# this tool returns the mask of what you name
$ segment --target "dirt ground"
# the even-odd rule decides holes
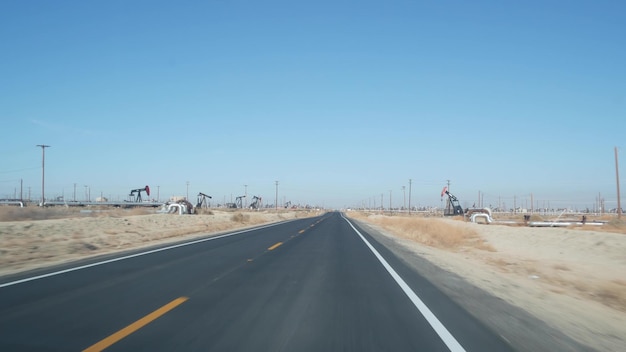
[[[456,274],[473,285],[525,311],[576,341],[600,351],[626,351],[626,234],[579,227],[575,228],[513,226],[495,223],[487,225],[446,218],[408,219],[398,216],[370,215],[351,212],[347,216],[369,224],[417,256],[424,258],[438,267]],[[82,258],[188,238],[301,217],[322,215],[315,211],[287,211],[237,212],[213,210],[196,215],[157,214],[154,209],[119,210],[101,209],[35,209],[0,207],[0,276],[62,263]]]

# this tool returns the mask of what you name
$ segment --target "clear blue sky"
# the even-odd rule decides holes
[[[73,197],[74,183],[80,200],[88,187],[92,195],[125,200],[130,190],[148,185],[163,198],[188,193],[193,201],[198,191],[212,195],[218,203],[247,192],[273,204],[277,179],[280,201],[334,207],[381,204],[388,205],[390,192],[394,206],[401,206],[411,178],[412,205],[441,205],[440,189],[450,180],[451,190],[465,206],[475,204],[481,192],[485,206],[529,202],[531,193],[538,205],[592,207],[599,193],[608,207],[616,207],[615,146],[626,166],[626,26],[624,1],[230,1],[3,1],[0,7],[0,198],[12,197],[23,181],[25,193],[30,186],[32,199],[41,196],[41,150],[36,144],[46,144],[46,197]]]

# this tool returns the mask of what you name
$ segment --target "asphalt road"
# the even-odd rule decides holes
[[[295,220],[279,224],[154,250],[149,253],[125,254],[123,258],[113,258],[104,263],[82,263],[80,268],[70,266],[36,277],[15,277],[0,279],[0,351],[9,351],[215,351],[510,351],[510,346],[397,258],[360,228],[355,227],[338,213],[330,213],[321,217]]]

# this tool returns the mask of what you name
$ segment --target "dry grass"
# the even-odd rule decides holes
[[[612,307],[626,313],[626,284],[617,280],[592,288],[591,295],[595,297],[598,301],[608,306]]]
[[[250,216],[248,214],[244,214],[239,212],[240,213],[236,213],[231,216],[231,221],[235,222],[240,223],[248,222],[250,220]]]
[[[47,220],[71,218],[97,217],[106,216],[114,217],[153,214],[155,208],[138,207],[121,209],[123,208],[101,207],[65,207],[61,206],[55,207],[26,207],[22,208],[14,206],[0,206],[0,222],[17,221],[30,221]]]
[[[572,270],[568,267],[562,264],[556,264],[552,266],[555,270],[564,271],[569,271]]]
[[[605,225],[601,226],[595,226],[591,229],[589,225],[583,228],[596,231],[603,231],[617,233],[626,234],[626,220],[622,219],[618,219],[615,217],[611,217]]]
[[[349,212],[348,216],[358,219],[377,225],[399,237],[407,239],[430,246],[443,249],[458,249],[464,247],[469,247],[489,251],[495,251],[495,248],[485,241],[477,232],[460,226],[456,226],[452,223],[435,218],[409,217],[377,215],[369,215],[358,212]]]
[[[562,277],[559,275],[552,275],[540,274],[543,281],[551,284],[567,292],[567,289],[573,289],[580,295],[591,299],[601,304],[626,313],[626,282],[623,280],[614,280],[606,282],[596,283],[592,283],[585,281]]]
[[[500,258],[486,258],[486,262],[493,266],[497,268],[502,272],[506,273],[511,272],[511,268],[515,267],[515,263],[510,261],[505,260]]]
[[[211,209],[203,208],[195,208],[195,214],[202,215],[214,215],[213,211]]]
[[[0,221],[28,221],[41,220],[56,219],[72,217],[77,217],[81,215],[78,208],[68,208],[62,207],[54,208],[26,207],[22,208],[13,206],[0,206]]]

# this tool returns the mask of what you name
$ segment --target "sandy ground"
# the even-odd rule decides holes
[[[445,221],[478,233],[487,246],[468,245],[450,249],[433,247],[402,238],[391,231],[372,225],[413,253],[448,271],[453,272],[477,287],[525,311],[577,341],[600,351],[626,351],[626,235],[622,234],[566,228],[536,228],[492,224],[486,225],[447,219],[432,219],[438,221]],[[203,215],[150,214],[136,215],[131,211],[74,213],[69,217],[61,215],[51,219],[23,218],[18,221],[7,221],[7,215],[0,218],[0,276],[61,263],[81,258],[173,241],[284,220],[322,214],[317,212],[241,212],[216,211]]]

